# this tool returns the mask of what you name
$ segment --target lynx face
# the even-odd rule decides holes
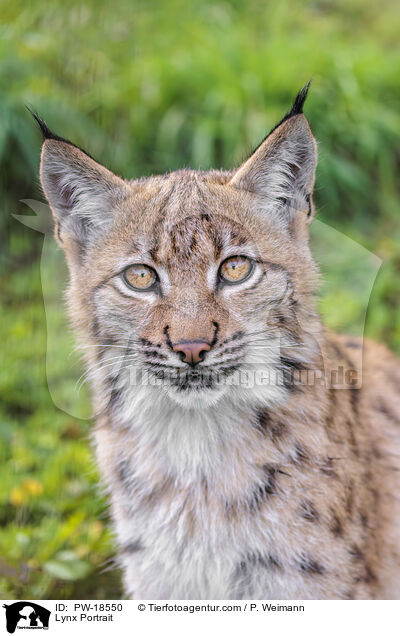
[[[41,121],[46,138],[43,148],[41,171],[42,184],[56,220],[56,235],[67,256],[71,279],[69,298],[71,319],[85,344],[89,341],[94,349],[87,356],[92,375],[106,377],[113,392],[138,391],[131,379],[146,376],[153,390],[186,407],[204,407],[215,403],[224,396],[239,402],[254,400],[267,405],[282,399],[289,387],[275,381],[279,371],[305,365],[313,355],[303,335],[313,316],[312,294],[317,276],[308,248],[307,226],[312,212],[311,198],[316,162],[316,145],[301,109],[307,91],[303,91],[291,112],[238,170],[230,173],[186,171],[130,182],[118,178],[73,145],[51,134]]]

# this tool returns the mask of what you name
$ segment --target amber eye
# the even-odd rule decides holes
[[[148,291],[156,285],[158,279],[154,270],[148,266],[139,264],[137,265],[133,265],[124,270],[123,277],[128,286],[138,291]]]
[[[224,261],[221,266],[219,271],[220,279],[224,282],[230,284],[240,283],[247,279],[253,271],[253,264],[251,260],[244,256],[234,256]]]

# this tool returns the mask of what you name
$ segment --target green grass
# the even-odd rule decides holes
[[[0,538],[1,550],[0,569],[7,567],[8,576],[0,578],[0,598],[60,598],[93,596],[99,598],[120,597],[119,577],[114,572],[100,575],[113,550],[110,532],[107,527],[106,504],[97,486],[98,480],[89,443],[89,423],[70,416],[55,407],[49,394],[46,377],[46,319],[41,297],[41,285],[39,268],[38,264],[12,273],[2,288],[2,303],[0,316],[1,336],[5,361],[0,370],[0,389],[2,400],[0,415]],[[59,352],[61,359],[67,360],[62,346]],[[73,382],[69,388],[73,397]]]
[[[89,411],[86,393],[74,394],[74,384],[82,370],[71,355],[71,338],[65,327],[60,288],[45,281],[46,317],[39,266],[42,235],[20,224],[11,213],[28,214],[20,199],[41,198],[37,175],[41,139],[24,106],[27,102],[39,111],[55,131],[75,142],[126,178],[189,166],[204,168],[235,166],[283,115],[297,90],[313,75],[313,84],[305,110],[319,143],[320,160],[315,194],[320,218],[364,247],[365,251],[322,226],[314,228],[314,246],[326,282],[321,292],[321,311],[330,327],[361,334],[368,304],[366,334],[400,351],[400,224],[399,201],[400,129],[400,50],[397,45],[400,28],[400,10],[396,0],[386,0],[378,5],[363,0],[298,2],[289,0],[274,3],[226,1],[187,3],[182,0],[138,2],[97,0],[62,2],[0,0],[0,270],[0,334],[3,356],[0,374],[0,576],[0,598],[117,598],[122,595],[118,572],[105,568],[114,551],[107,515],[107,504],[101,495],[89,441],[90,425],[81,417]],[[383,261],[369,302],[369,291],[377,267],[369,252],[377,254]]]

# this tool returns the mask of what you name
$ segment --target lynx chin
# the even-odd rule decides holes
[[[54,134],[36,114],[44,139],[41,160],[41,182],[54,216],[56,239],[66,255],[70,276],[67,298],[70,318],[83,352],[91,387],[95,417],[94,436],[98,464],[108,490],[126,593],[134,599],[347,599],[400,598],[400,363],[384,346],[334,334],[324,327],[315,307],[319,273],[309,250],[308,230],[314,214],[312,198],[318,149],[303,111],[308,84],[298,94],[290,111],[242,165],[230,172],[185,170],[129,181],[118,177],[70,142]],[[362,378],[358,362],[363,354]]]

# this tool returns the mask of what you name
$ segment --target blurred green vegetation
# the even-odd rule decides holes
[[[117,598],[122,595],[118,572],[106,566],[113,554],[113,542],[107,522],[107,506],[96,486],[98,480],[88,440],[89,424],[60,411],[53,405],[47,388],[45,363],[46,331],[39,266],[42,236],[17,222],[11,213],[27,214],[20,199],[41,198],[38,180],[40,137],[24,106],[30,103],[55,131],[87,149],[93,156],[126,178],[188,166],[233,168],[283,115],[297,90],[313,75],[313,85],[305,110],[321,148],[316,193],[319,218],[352,237],[384,260],[368,309],[367,334],[400,351],[400,216],[399,212],[400,132],[400,5],[394,0],[370,3],[366,0],[247,2],[214,0],[209,2],[101,0],[60,2],[0,0],[0,250],[1,279],[0,334],[4,358],[0,370],[0,598]],[[358,295],[357,277],[348,285],[348,265],[332,269],[321,309],[330,327],[352,331],[359,322],[362,308]],[[60,368],[69,351],[60,338]]]

